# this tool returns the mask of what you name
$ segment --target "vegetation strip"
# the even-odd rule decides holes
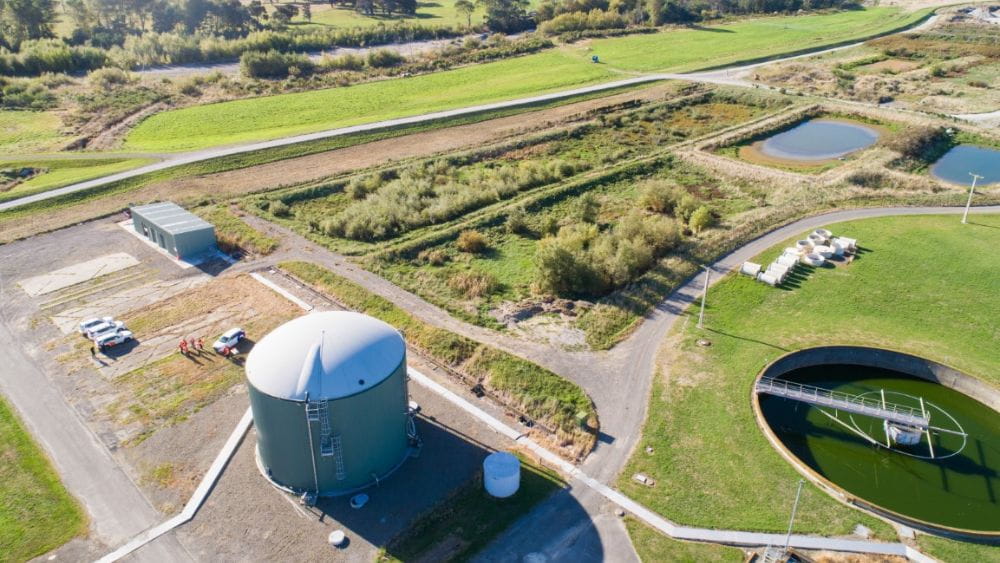
[[[0,560],[26,561],[50,551],[86,531],[87,521],[84,510],[65,489],[50,462],[31,437],[8,403],[0,396],[0,462]]]
[[[456,550],[448,552],[447,560],[465,560],[472,557],[535,506],[566,485],[565,481],[556,473],[533,464],[524,455],[519,455],[521,462],[520,487],[515,495],[506,499],[496,499],[484,491],[482,471],[478,471],[475,476],[446,499],[421,516],[403,533],[390,541],[382,551],[379,561],[415,561],[429,554],[442,541],[456,542],[461,546]]]
[[[408,343],[425,352],[430,358],[479,378],[480,384],[517,409],[540,421],[552,426],[571,449],[573,457],[585,455],[594,445],[598,428],[596,411],[591,400],[579,386],[535,364],[446,330],[435,327],[417,319],[385,299],[321,267],[305,262],[282,262],[279,267],[317,289],[334,297],[349,307],[383,320],[403,332]]]

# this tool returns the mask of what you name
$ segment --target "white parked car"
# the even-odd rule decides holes
[[[133,332],[126,330],[119,330],[99,337],[95,342],[99,350],[103,351],[107,349],[133,340]]]
[[[105,323],[114,323],[114,317],[104,317],[102,318],[90,318],[81,322],[78,327],[79,333],[86,336],[89,330],[90,329],[98,325]]]
[[[213,349],[218,353],[222,354],[225,349],[232,350],[236,349],[238,345],[245,337],[245,332],[240,328],[234,328],[225,332],[213,345]]]
[[[103,322],[88,329],[86,335],[90,340],[95,340],[102,336],[111,332],[116,332],[125,328],[124,322],[120,321],[114,321],[110,322]]]

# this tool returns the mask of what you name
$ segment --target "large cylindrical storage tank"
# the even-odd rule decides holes
[[[406,360],[405,343],[400,333],[384,322],[362,314],[347,312],[325,312],[306,315],[285,323],[261,339],[247,356],[246,367],[250,402],[257,434],[257,455],[261,470],[274,484],[297,493],[314,492],[322,496],[347,494],[375,483],[389,475],[406,459],[408,453]]]

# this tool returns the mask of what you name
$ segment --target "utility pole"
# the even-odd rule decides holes
[[[962,224],[967,224],[967,218],[973,197],[976,184],[977,180],[984,177],[970,172],[969,174],[974,179],[970,188],[969,195],[963,216],[962,220]]]
[[[696,328],[703,329],[703,321],[706,297],[710,279],[710,267],[702,265],[701,267],[705,270],[705,277],[702,294],[701,304],[698,323]]]
[[[798,483],[798,487],[791,515],[785,543],[785,553],[788,550],[794,522],[799,502],[804,480],[800,479]]]

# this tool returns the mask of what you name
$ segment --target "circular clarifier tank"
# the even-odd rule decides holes
[[[762,421],[774,440],[815,476],[878,512],[931,531],[965,534],[994,541],[1000,540],[1000,418],[994,409],[941,383],[885,367],[893,362],[876,362],[878,366],[839,363],[846,355],[831,363],[791,362],[791,369],[765,370],[762,377],[825,391],[872,405],[927,414],[927,428],[914,427],[875,416],[824,406],[761,390],[759,383],[755,396]],[[899,365],[916,365],[910,356],[880,350],[881,358],[903,358]]]

